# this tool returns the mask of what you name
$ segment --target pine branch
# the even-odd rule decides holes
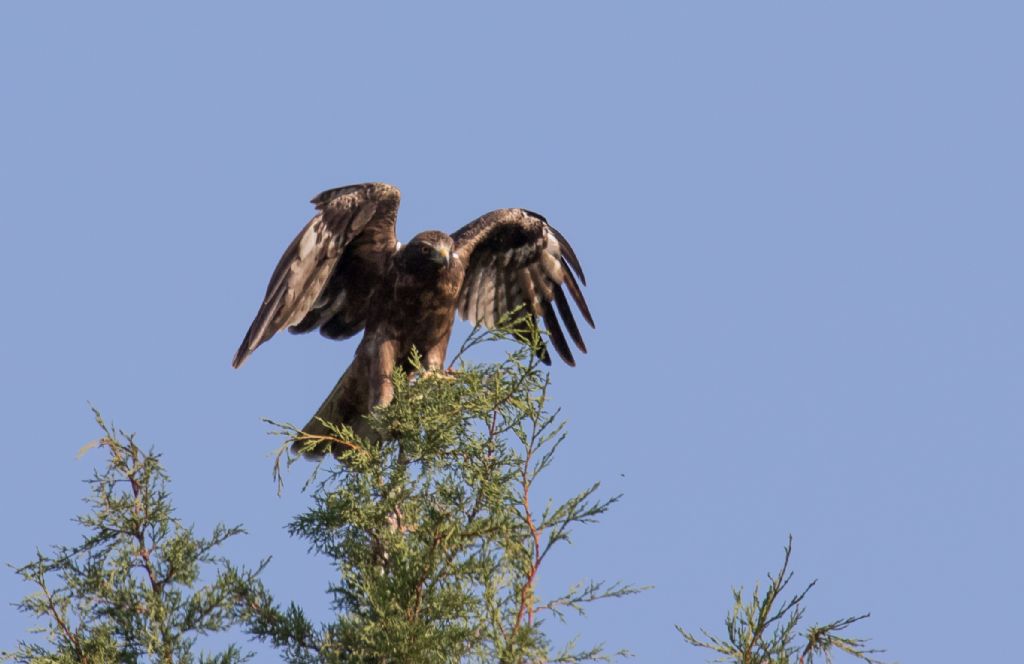
[[[306,482],[313,505],[290,522],[289,533],[306,541],[313,553],[327,557],[338,571],[338,578],[327,586],[335,608],[334,618],[314,628],[305,620],[290,619],[280,610],[260,609],[249,628],[251,634],[271,643],[288,657],[315,650],[324,661],[588,661],[607,657],[603,647],[555,650],[540,627],[537,611],[581,610],[589,602],[632,594],[639,588],[590,581],[544,603],[535,589],[545,561],[578,525],[594,522],[619,498],[599,499],[597,483],[564,504],[539,510],[534,481],[552,465],[566,437],[563,425],[547,407],[550,382],[537,360],[541,333],[521,327],[494,333],[476,330],[463,345],[463,351],[497,339],[516,339],[531,344],[511,351],[504,361],[489,365],[453,364],[443,381],[420,371],[417,358],[411,357],[408,372],[395,368],[393,402],[368,416],[370,429],[381,433],[382,441],[351,439],[358,454],[344,453],[337,463],[326,459]],[[299,437],[293,427],[278,427],[288,446]],[[351,430],[336,426],[332,431],[348,441]],[[275,474],[290,466],[278,462]]]
[[[253,583],[262,566],[254,572],[239,571],[212,552],[228,539],[244,532],[240,527],[217,526],[210,538],[198,538],[173,515],[167,479],[156,453],[143,451],[131,436],[108,426],[94,409],[103,436],[82,448],[80,455],[97,448],[107,453],[105,465],[93,472],[87,504],[92,509],[74,519],[84,530],[81,543],[73,547],[58,546],[50,556],[38,552],[36,560],[17,570],[20,575],[39,589],[16,605],[45,624],[46,644],[21,642],[16,651],[1,654],[6,661],[102,662],[135,661],[146,654],[161,662],[195,662],[193,648],[199,635],[222,631],[238,623],[233,579]],[[219,653],[199,656],[200,662],[243,662],[249,657],[232,644]],[[203,567],[214,571],[215,581],[202,587],[196,582]]]
[[[802,647],[797,642],[801,634],[796,630],[805,613],[804,602],[817,581],[813,581],[786,601],[780,598],[794,576],[789,569],[792,551],[792,536],[784,547],[784,559],[779,571],[767,574],[769,582],[762,598],[759,586],[755,585],[749,601],[744,599],[742,588],[733,590],[733,608],[726,620],[726,637],[718,637],[701,628],[701,638],[677,625],[676,629],[689,645],[716,652],[723,657],[715,661],[739,664],[813,664],[815,656],[821,655],[830,664],[833,651],[844,652],[870,664],[884,664],[870,656],[884,651],[868,649],[865,640],[842,636],[837,633],[866,618],[867,614],[842,619],[820,626],[812,626],[802,633],[806,642]]]

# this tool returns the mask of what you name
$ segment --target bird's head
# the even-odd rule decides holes
[[[403,262],[408,268],[421,270],[428,269],[435,270],[448,267],[453,259],[454,243],[450,236],[440,231],[427,231],[417,235],[402,249],[403,257]]]

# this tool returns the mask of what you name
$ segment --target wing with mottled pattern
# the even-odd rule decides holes
[[[325,336],[343,338],[353,335],[364,327],[371,295],[396,247],[395,225],[400,198],[398,188],[382,183],[368,183],[325,191],[310,201],[317,207],[317,213],[286,249],[272,275],[262,304],[233,360],[233,367],[239,367],[253,350],[283,328],[290,325],[293,332],[305,332],[319,327]]]
[[[567,289],[582,316],[590,326],[594,327],[593,319],[579,286],[587,283],[574,251],[565,238],[540,215],[523,209],[495,210],[468,224],[452,235],[456,252],[466,265],[466,274],[459,297],[458,308],[460,316],[476,324],[492,327],[506,314],[524,305],[531,316],[543,318],[552,345],[567,364],[574,365],[574,359],[562,328],[563,324],[574,344],[585,353],[586,347],[563,289]]]

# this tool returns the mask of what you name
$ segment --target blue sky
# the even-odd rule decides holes
[[[671,625],[719,627],[734,585],[751,585],[777,564],[788,533],[795,537],[796,582],[818,579],[808,617],[822,620],[871,611],[861,631],[902,662],[1000,661],[1021,619],[1024,399],[1024,224],[1020,4],[929,2],[379,4],[303,3],[5,3],[0,10],[0,209],[4,324],[0,333],[0,401],[5,431],[1,561],[27,562],[37,545],[72,542],[86,476],[99,455],[74,456],[96,433],[86,402],[164,453],[180,515],[205,532],[218,520],[244,523],[251,534],[229,552],[244,563],[275,554],[265,579],[279,597],[325,612],[325,568],[282,528],[306,503],[297,475],[281,499],[274,494],[263,417],[303,422],[330,388],[356,347],[311,336],[274,338],[236,372],[229,365],[280,252],[310,215],[309,197],[328,187],[380,179],[402,187],[399,238],[433,227],[450,231],[492,208],[522,206],[542,212],[571,240],[588,273],[587,296],[598,325],[577,368],[554,365],[554,395],[570,421],[571,437],[549,480],[556,495],[601,480],[605,495],[625,494],[604,523],[583,530],[551,561],[541,586],[555,591],[585,576],[656,585],[641,597],[603,604],[555,633],[632,649],[641,661],[704,662]],[[29,624],[11,608],[0,608],[0,644],[9,648]],[[30,589],[10,573],[0,574],[0,602],[11,603]]]

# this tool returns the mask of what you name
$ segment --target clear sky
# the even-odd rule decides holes
[[[570,421],[570,437],[548,485],[558,494],[601,480],[604,494],[625,496],[603,523],[584,529],[551,561],[541,586],[555,591],[586,575],[657,586],[642,596],[603,604],[555,633],[632,649],[642,662],[701,662],[705,655],[684,645],[671,625],[720,627],[734,584],[751,585],[779,563],[787,534],[795,537],[796,582],[819,578],[808,615],[821,620],[871,611],[861,630],[901,662],[1005,662],[1021,621],[1024,394],[1023,10],[1018,2],[923,2],[421,3],[4,3],[0,9],[0,283],[4,284],[0,379],[5,474],[0,487],[0,562],[25,563],[37,545],[74,542],[84,480],[100,455],[74,456],[96,433],[86,402],[164,453],[180,515],[205,532],[218,520],[244,523],[251,534],[227,552],[242,563],[275,555],[264,579],[279,598],[325,612],[327,569],[282,529],[306,504],[296,475],[281,499],[275,496],[263,416],[303,423],[349,361],[356,343],[285,335],[271,340],[237,372],[229,364],[282,250],[310,215],[309,197],[328,187],[379,179],[402,187],[399,239],[429,228],[452,230],[490,209],[520,205],[541,212],[571,240],[588,274],[587,296],[598,325],[577,368],[554,365],[555,397]],[[10,607],[0,609],[0,644],[10,648],[29,623]],[[0,573],[0,602],[6,605],[31,590],[10,573]]]

